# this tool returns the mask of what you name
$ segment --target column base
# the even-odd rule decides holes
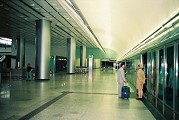
[[[74,73],[65,73],[68,74],[76,74]]]
[[[42,81],[47,80],[51,80],[49,79],[39,79],[35,78],[35,80]]]

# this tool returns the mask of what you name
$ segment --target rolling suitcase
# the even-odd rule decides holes
[[[121,95],[122,99],[128,99],[130,96],[130,87],[129,87],[125,85],[125,86],[122,87],[122,97]]]

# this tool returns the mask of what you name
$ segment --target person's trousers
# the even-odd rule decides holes
[[[125,83],[118,83],[118,97],[121,97],[122,92],[122,88],[124,84]]]
[[[31,72],[27,72],[26,80],[27,79],[28,80],[32,80],[32,72],[30,71]]]

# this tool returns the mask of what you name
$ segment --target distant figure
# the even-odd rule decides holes
[[[143,93],[143,86],[145,82],[145,78],[146,80],[145,75],[145,74],[143,70],[141,69],[143,69],[143,65],[141,64],[139,64],[139,68],[137,72],[137,84],[138,94],[138,98],[136,99],[142,99]]]
[[[30,64],[27,64],[26,71],[27,73],[26,80],[32,80],[32,68]]]
[[[124,86],[124,82],[128,81],[125,79],[124,67],[125,69],[125,63],[121,63],[121,66],[119,70],[118,71],[118,97],[121,97],[122,87]]]

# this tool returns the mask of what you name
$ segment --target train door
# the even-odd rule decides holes
[[[157,88],[156,91],[157,102],[156,105],[157,109],[163,114],[164,110],[163,102],[164,92],[164,84],[165,74],[164,59],[164,49],[159,49],[157,56],[158,58],[158,63],[157,63],[158,65],[157,70],[158,76],[156,88]]]
[[[149,94],[148,95],[152,94],[151,93],[151,81],[150,83],[151,79],[151,76],[152,72],[151,74],[152,68],[152,59],[151,54],[153,53],[149,52],[147,54],[147,89]]]
[[[166,54],[165,74],[166,78],[165,76],[164,91],[164,102],[163,100],[165,108],[164,109],[164,116],[166,116],[166,118],[172,118],[173,116],[173,106],[174,98],[173,100],[174,90],[175,86],[174,88],[175,77],[174,79],[175,73],[174,75],[175,66],[174,68],[175,63],[174,48],[173,43],[172,45],[166,46],[166,47],[165,51],[166,49],[165,56]]]
[[[148,87],[148,98],[151,103],[155,106],[156,102],[156,97],[155,99],[156,93],[156,87],[157,81],[157,77],[156,62],[157,64],[156,59],[156,51],[151,51],[153,52],[149,52],[148,55],[148,75],[147,79]]]

